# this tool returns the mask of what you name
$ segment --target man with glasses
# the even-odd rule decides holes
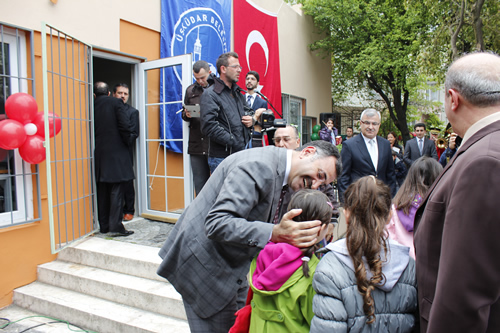
[[[295,126],[288,125],[285,127],[277,128],[274,134],[274,138],[273,139],[275,146],[290,149],[297,149],[300,145],[300,139],[299,135],[298,130]]]
[[[238,58],[238,54],[234,52],[221,54],[217,60],[216,65],[219,77],[214,78],[214,84],[205,90],[201,97],[200,110],[201,132],[209,138],[208,157],[208,161],[211,173],[213,173],[222,160],[231,154],[244,149],[251,138],[251,130],[254,120],[250,115],[246,115],[245,111],[251,110],[245,100],[245,96],[240,91],[240,87],[236,84],[239,79],[242,67],[240,65]]]
[[[361,135],[358,135],[344,142],[341,151],[341,158],[343,169],[342,176],[338,179],[339,195],[340,201],[343,202],[343,193],[351,183],[364,176],[372,175],[380,179],[390,187],[393,196],[395,195],[397,187],[394,165],[389,141],[377,135],[380,127],[381,116],[379,111],[372,109],[365,109],[362,113],[360,118],[361,128]]]

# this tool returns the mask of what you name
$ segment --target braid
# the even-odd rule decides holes
[[[381,255],[382,251],[387,252],[385,226],[390,215],[391,197],[389,188],[380,181],[372,177],[368,176],[360,179],[351,185],[345,192],[345,209],[350,211],[348,229],[346,235],[347,248],[350,256],[353,262],[358,289],[363,299],[363,309],[366,316],[368,325],[375,321],[375,308],[372,293],[376,286],[382,284],[385,278],[382,272],[382,263]],[[367,277],[366,267],[363,258],[364,257],[373,276],[369,279]]]

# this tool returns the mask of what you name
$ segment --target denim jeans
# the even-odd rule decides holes
[[[224,160],[224,158],[214,157],[208,157],[208,163],[210,168],[211,174],[213,174],[218,165]]]

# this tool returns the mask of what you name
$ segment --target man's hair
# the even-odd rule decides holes
[[[426,129],[426,125],[423,123],[416,123],[414,126],[415,131],[417,128],[418,127],[423,127],[425,131]]]
[[[115,85],[113,89],[113,93],[116,93],[118,88],[121,87],[125,88],[129,90],[130,90],[128,85],[125,83],[119,83]]]
[[[200,60],[198,61],[196,61],[193,65],[193,72],[197,74],[199,73],[201,69],[204,69],[207,73],[210,71],[210,67],[208,63],[206,61]]]
[[[293,128],[293,131],[297,139],[298,137],[299,139],[299,132],[297,126],[289,125],[285,126],[288,128]]]
[[[339,177],[342,171],[342,165],[341,161],[340,154],[336,146],[326,141],[320,140],[316,140],[307,143],[296,149],[296,151],[301,151],[307,147],[311,146],[316,148],[316,158],[324,158],[332,156],[336,158],[336,162],[335,166],[337,175]]]
[[[109,87],[107,83],[100,81],[99,81],[94,84],[94,94],[97,96],[105,95],[105,96],[109,95]]]
[[[257,82],[260,82],[260,77],[258,73],[259,72],[254,71],[250,71],[246,74],[245,78],[246,78],[250,75],[252,75],[256,78]]]
[[[445,81],[445,86],[446,96],[448,93],[449,89],[453,89],[460,93],[462,97],[473,105],[480,107],[486,107],[500,104],[500,83],[498,70],[493,69],[487,66],[479,66],[475,65],[471,66],[467,66],[463,61],[458,64],[455,62],[449,67]],[[499,57],[495,53],[489,53],[494,56]]]
[[[346,128],[349,129],[353,130],[353,127],[349,126]]]
[[[380,122],[381,120],[381,116],[380,112],[374,109],[368,108],[363,111],[360,116],[360,120],[362,120],[363,116],[374,117],[372,116],[378,115]]]
[[[226,52],[228,53],[224,53],[219,56],[216,62],[216,63],[217,70],[220,76],[221,72],[221,66],[223,66],[227,67],[229,64],[229,58],[232,57],[239,59],[238,58],[238,54],[234,52]]]

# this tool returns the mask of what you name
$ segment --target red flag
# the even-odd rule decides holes
[[[269,99],[269,102],[278,110],[279,114],[275,113],[277,118],[281,118],[282,111],[280,73],[277,15],[258,7],[254,3],[249,0],[239,0],[233,1],[234,11],[234,48],[236,53],[238,53],[240,65],[243,67],[239,82],[239,86],[245,89],[245,75],[249,70],[258,71],[260,78],[258,90]]]

